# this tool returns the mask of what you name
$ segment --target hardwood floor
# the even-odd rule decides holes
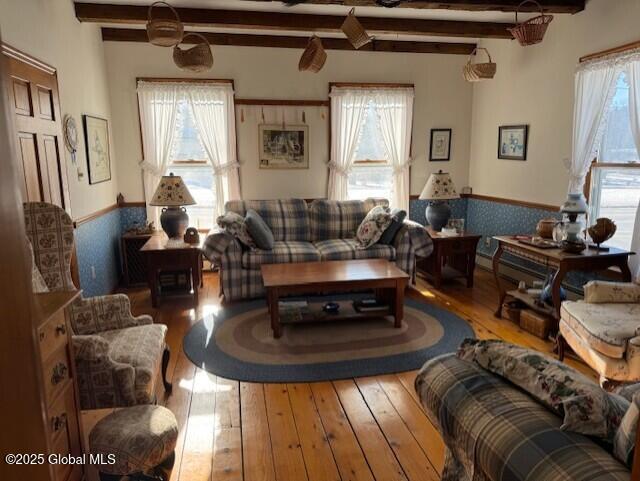
[[[173,394],[160,401],[176,414],[180,430],[175,464],[170,481],[425,481],[438,480],[443,466],[444,448],[440,435],[423,412],[413,388],[416,371],[331,382],[284,384],[266,384],[239,382],[217,377],[193,365],[182,352],[182,338],[189,328],[201,318],[219,308],[217,273],[207,273],[197,309],[190,308],[187,301],[165,301],[159,309],[152,309],[148,289],[127,290],[135,314],[154,314],[155,321],[169,325],[167,341],[172,351],[169,373],[174,386]],[[553,345],[523,331],[509,321],[493,318],[498,295],[490,272],[477,270],[474,289],[468,289],[461,283],[450,283],[437,291],[420,279],[417,288],[409,290],[407,295],[448,308],[468,321],[479,338],[500,338],[544,352],[552,352]],[[568,357],[567,363],[594,377],[594,373],[582,363]]]

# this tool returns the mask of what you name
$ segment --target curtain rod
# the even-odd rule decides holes
[[[621,53],[639,48],[640,48],[640,41],[636,41],[631,43],[612,48],[584,56],[579,59],[579,63],[583,63],[589,61],[598,59],[612,54]]]

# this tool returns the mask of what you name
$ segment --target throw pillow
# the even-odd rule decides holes
[[[245,218],[245,224],[250,235],[259,249],[268,250],[272,250],[274,246],[274,237],[272,231],[259,214],[259,213],[252,209],[248,209]]]
[[[388,228],[391,222],[391,215],[386,207],[376,206],[367,214],[359,226],[356,233],[356,247],[359,249],[366,249],[377,242],[380,238],[385,230]]]
[[[594,280],[596,281],[589,281],[584,287],[584,301],[588,303],[636,303],[640,302],[640,285],[633,283],[611,282]]]
[[[614,393],[621,396],[630,402],[631,402],[635,394],[640,391],[640,383],[633,383],[631,384],[624,384],[620,386],[613,390]]]
[[[228,212],[217,218],[217,223],[224,231],[237,239],[244,245],[252,249],[253,249],[257,246],[249,233],[244,218],[235,212]]]
[[[392,244],[398,231],[400,230],[407,215],[406,211],[396,208],[391,211],[391,222],[389,226],[383,233],[380,238],[378,242],[380,244],[384,244],[388,245]]]
[[[640,393],[636,393],[633,397],[632,401],[623,418],[614,438],[613,449],[613,455],[620,461],[630,467],[632,464],[632,456],[635,446],[636,435],[637,427],[640,416]]]
[[[525,391],[532,397],[563,418],[561,429],[601,438],[611,443],[629,405],[628,401],[617,395],[611,395],[590,379],[571,367],[535,351],[496,340],[485,340],[465,339],[458,350],[458,358],[472,362],[489,371],[504,378]]]
[[[32,269],[32,289],[34,293],[45,293],[50,291],[44,279],[35,262],[34,251],[31,242],[27,240],[28,248],[30,253]]]

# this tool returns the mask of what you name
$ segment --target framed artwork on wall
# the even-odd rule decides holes
[[[108,120],[88,115],[83,115],[83,123],[85,139],[85,144],[89,177],[89,184],[95,184],[111,180],[110,152]]]
[[[309,134],[309,129],[307,125],[277,125],[259,124],[259,167],[262,169],[309,169],[309,164],[308,146]]]
[[[430,142],[429,161],[449,161],[450,157],[452,129],[431,129],[430,134]]]
[[[498,158],[501,159],[526,161],[527,157],[528,135],[528,125],[518,125],[516,126],[499,126],[498,151]]]

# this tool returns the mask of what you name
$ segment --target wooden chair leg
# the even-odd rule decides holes
[[[168,381],[167,376],[167,370],[170,358],[170,351],[169,347],[165,345],[162,360],[162,378],[164,387],[166,392],[171,393],[172,391],[172,384]]]
[[[559,361],[563,361],[564,359],[565,353],[565,349],[566,341],[560,332],[558,332],[556,336],[557,352]]]

